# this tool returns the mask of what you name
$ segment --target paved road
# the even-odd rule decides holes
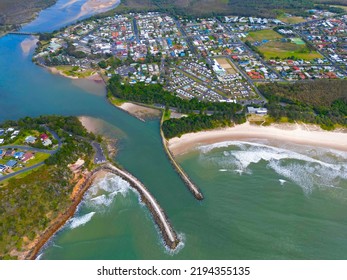
[[[137,25],[137,23],[135,18],[133,18],[133,29],[136,39],[136,40],[138,44],[140,43],[139,32]]]
[[[18,149],[27,151],[40,152],[44,153],[51,154],[51,155],[56,153],[57,152],[59,148],[54,150],[52,150],[40,149],[28,146],[16,145],[6,145],[4,146],[0,146],[0,149]]]
[[[39,163],[27,168],[25,168],[19,171],[17,171],[13,173],[0,177],[0,182],[2,181],[18,175],[23,173],[34,169],[42,166],[46,163],[42,162],[40,163]]]
[[[100,144],[94,141],[90,143],[93,147],[95,151],[94,162],[94,163],[98,164],[106,162],[107,160],[105,156],[102,148]]]
[[[58,148],[54,150],[50,150],[34,148],[29,146],[14,145],[10,145],[0,146],[0,149],[20,149],[20,150],[37,152],[46,153],[52,155],[53,155],[59,151],[62,145],[62,142],[57,133],[46,126],[44,124],[43,127],[45,127],[47,131],[49,131],[58,142]],[[2,181],[18,175],[23,173],[34,169],[44,165],[44,162],[42,162],[29,167],[25,168],[10,174],[0,177],[0,181]]]

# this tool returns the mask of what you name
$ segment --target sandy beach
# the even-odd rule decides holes
[[[137,105],[129,102],[126,102],[119,106],[118,107],[132,115],[142,120],[146,118],[149,118],[160,117],[161,113],[159,110],[150,108],[149,107]]]
[[[97,119],[86,116],[80,116],[78,118],[84,127],[86,128],[88,132],[97,133],[97,129],[98,121]]]
[[[193,133],[186,134],[179,138],[177,137],[169,140],[168,146],[170,150],[174,155],[178,155],[186,153],[201,145],[211,144],[220,142],[236,140],[242,140],[261,139],[281,141],[288,143],[302,144],[306,145],[331,148],[344,151],[347,151],[347,133],[340,131],[325,131],[314,125],[294,124],[275,124],[267,127],[262,126],[252,125],[248,123],[229,128]]]
[[[78,14],[77,18],[79,18],[83,16],[95,13],[99,13],[104,12],[106,11],[120,2],[120,0],[90,0],[83,4],[81,8],[81,12]]]

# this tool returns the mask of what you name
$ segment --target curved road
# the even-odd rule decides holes
[[[37,152],[46,153],[52,155],[53,155],[59,151],[62,145],[62,142],[58,135],[54,131],[50,130],[47,126],[44,126],[53,136],[58,142],[58,148],[54,150],[52,150],[40,149],[28,146],[16,145],[10,145],[0,146],[0,149],[20,149],[20,150]],[[44,165],[44,161],[34,165],[20,170],[10,174],[0,177],[0,182],[4,180],[8,179],[23,173],[34,169],[40,167]]]

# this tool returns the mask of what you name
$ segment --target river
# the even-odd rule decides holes
[[[142,122],[115,108],[107,102],[103,86],[88,82],[77,82],[51,73],[31,63],[32,49],[27,53],[22,50],[22,42],[31,38],[24,36],[8,35],[0,39],[0,121],[44,114],[80,115],[92,117],[97,125],[99,132],[119,139],[119,151],[116,160],[145,184],[159,202],[183,241],[178,250],[171,252],[165,248],[148,210],[139,201],[138,197],[120,177],[111,175],[95,183],[87,193],[75,216],[55,235],[42,252],[41,259],[347,259],[347,180],[346,176],[347,153],[332,150],[256,140],[251,142],[233,142],[226,145],[211,145],[178,157],[179,162],[204,193],[205,200],[197,202],[172,168],[166,157],[161,143],[158,120]],[[57,29],[76,19],[84,0],[71,4],[69,12],[62,12],[69,0],[60,0],[56,5],[40,13],[38,19],[22,29],[35,32]]]

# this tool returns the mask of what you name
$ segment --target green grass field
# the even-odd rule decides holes
[[[265,30],[250,32],[249,33],[245,40],[247,40],[251,42],[253,42],[265,40],[271,40],[282,39],[283,37],[283,36],[273,30],[269,29],[270,30]]]
[[[290,24],[295,24],[300,23],[305,21],[306,20],[302,17],[296,16],[287,17],[289,16],[281,16],[279,17],[278,18],[278,19],[285,23]]]
[[[268,40],[269,41],[256,48],[264,55],[265,59],[272,59],[277,58],[282,59],[293,58],[307,60],[311,60],[323,57],[315,51],[310,51],[306,44],[299,38],[294,38],[292,42],[283,41],[281,40],[285,38],[283,36],[273,30],[260,30],[262,31],[249,32],[248,36],[244,39],[253,43],[256,42],[260,42],[264,40]]]
[[[74,70],[74,67],[70,66],[60,65],[62,66],[56,66],[55,68],[58,70],[64,72],[62,73],[68,76],[80,78],[85,78],[89,77],[94,74],[95,74],[95,71],[91,69],[87,69],[87,70],[80,71],[80,69]]]
[[[264,55],[265,59],[272,59],[276,58],[285,59],[294,57],[295,59],[312,60],[318,58],[323,58],[318,52],[314,51],[310,51],[306,45],[300,45],[290,42],[272,41],[274,42],[269,42],[264,44],[258,48],[260,52]]]

